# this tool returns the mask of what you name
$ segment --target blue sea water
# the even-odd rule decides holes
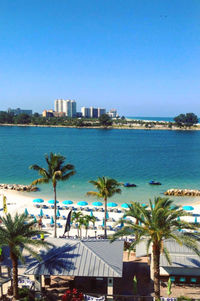
[[[156,130],[152,131],[142,130],[88,129],[55,128],[33,127],[0,127],[0,183],[11,183],[28,184],[38,177],[37,173],[28,167],[32,164],[38,164],[45,167],[44,153],[57,152],[67,157],[67,162],[75,165],[77,174],[68,181],[58,184],[58,199],[62,200],[66,199],[94,201],[85,195],[87,191],[93,190],[93,186],[87,181],[97,179],[98,176],[107,176],[112,177],[121,182],[130,182],[139,185],[135,188],[122,188],[122,194],[114,197],[112,199],[121,202],[135,200],[147,201],[151,197],[163,195],[164,191],[170,188],[200,188],[200,131],[162,131]],[[34,197],[52,198],[53,194],[51,185],[41,185],[39,192],[34,193]],[[161,186],[152,186],[147,183],[152,179],[159,181],[164,185]],[[183,197],[177,201],[183,203]]]

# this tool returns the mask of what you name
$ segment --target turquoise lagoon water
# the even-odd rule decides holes
[[[32,127],[0,127],[0,183],[11,183],[28,184],[38,177],[37,173],[27,168],[32,164],[38,164],[45,167],[44,154],[51,152],[58,152],[67,157],[67,161],[75,165],[77,173],[68,181],[58,185],[58,199],[62,200],[66,199],[94,201],[85,196],[87,191],[93,190],[93,186],[87,182],[100,176],[107,176],[115,178],[120,182],[133,182],[139,186],[135,188],[122,188],[122,194],[114,197],[112,199],[121,202],[135,200],[147,201],[150,198],[162,195],[164,191],[170,188],[200,188],[200,131],[181,131],[117,130],[54,128]],[[52,189],[50,185],[40,185],[41,190],[33,194],[33,197],[43,197],[47,199],[53,197]],[[162,182],[163,186],[152,186],[147,183],[153,179]],[[177,202],[183,202],[188,201],[188,198],[177,198]]]

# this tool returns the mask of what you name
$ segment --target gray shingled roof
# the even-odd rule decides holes
[[[41,255],[42,259],[42,262],[35,261],[30,264],[26,271],[26,274],[49,275],[81,276],[86,277],[122,277],[123,251],[123,241],[116,241],[112,243],[107,240],[87,240],[83,241],[77,240],[49,238],[48,241],[54,245],[54,247],[48,251],[43,251]]]

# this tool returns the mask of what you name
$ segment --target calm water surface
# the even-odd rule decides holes
[[[75,165],[77,173],[68,181],[58,185],[58,199],[93,200],[85,196],[86,192],[93,189],[92,185],[88,183],[89,180],[95,179],[99,176],[107,176],[112,177],[121,182],[133,182],[139,186],[135,188],[122,188],[122,194],[113,198],[119,202],[135,200],[145,201],[156,196],[162,195],[164,191],[170,188],[200,188],[200,131],[194,131],[124,130],[82,129],[57,128],[23,127],[0,127],[0,183],[12,183],[29,184],[33,180],[38,177],[36,172],[29,170],[29,166],[35,163],[45,167],[44,154],[51,152],[58,152],[65,156],[68,162]],[[40,191],[33,195],[48,198],[53,198],[51,186],[47,185],[42,185]],[[152,179],[162,182],[163,186],[152,186],[147,183]],[[179,202],[187,201],[183,197],[177,201]]]

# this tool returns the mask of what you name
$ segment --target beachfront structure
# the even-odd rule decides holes
[[[117,110],[115,109],[109,109],[111,110],[106,114],[110,115],[108,116],[112,118],[117,118],[118,117]]]
[[[183,245],[179,245],[175,240],[169,239],[164,241],[164,247],[168,250],[170,259],[171,259],[171,265],[167,260],[164,253],[161,253],[160,258],[160,276],[161,280],[167,281],[170,276],[172,282],[177,283],[200,284],[200,257],[187,247]],[[140,257],[147,256],[146,241],[144,238],[136,247],[136,257]],[[150,247],[148,256],[150,256],[150,262],[151,278],[153,281],[153,268],[152,251]],[[200,242],[199,247],[200,249]]]
[[[59,99],[55,100],[55,102],[54,106],[55,112],[60,113],[65,113],[67,117],[76,117],[76,101],[74,100],[70,100]]]
[[[108,240],[79,240],[59,238],[50,238],[50,237],[45,240],[52,244],[50,250],[42,249],[40,250],[39,254],[42,260],[38,261],[29,257],[26,258],[26,251],[23,250],[26,261],[25,265],[19,262],[19,275],[26,267],[25,275],[34,275],[35,279],[35,288],[38,292],[42,290],[42,283],[44,283],[47,278],[50,283],[51,276],[67,276],[71,279],[73,279],[73,285],[75,288],[84,287],[84,293],[92,293],[92,288],[97,290],[103,287],[105,294],[113,296],[113,285],[116,279],[122,278],[123,270],[123,251],[124,241],[118,240],[112,243]],[[3,249],[3,260],[0,264],[0,266],[10,268],[12,267],[11,261],[9,255],[9,250],[7,247]]]
[[[14,109],[8,108],[8,113],[10,113],[16,116],[16,115],[25,114],[32,116],[32,110],[28,110],[20,109],[21,108]]]
[[[87,118],[99,118],[101,115],[106,114],[106,109],[102,108],[96,108],[92,107],[88,108],[86,107],[82,107],[81,109],[82,117]]]
[[[64,112],[56,112],[52,109],[48,110],[44,110],[42,114],[42,116],[47,118],[50,117],[65,117],[66,115],[66,113]]]

